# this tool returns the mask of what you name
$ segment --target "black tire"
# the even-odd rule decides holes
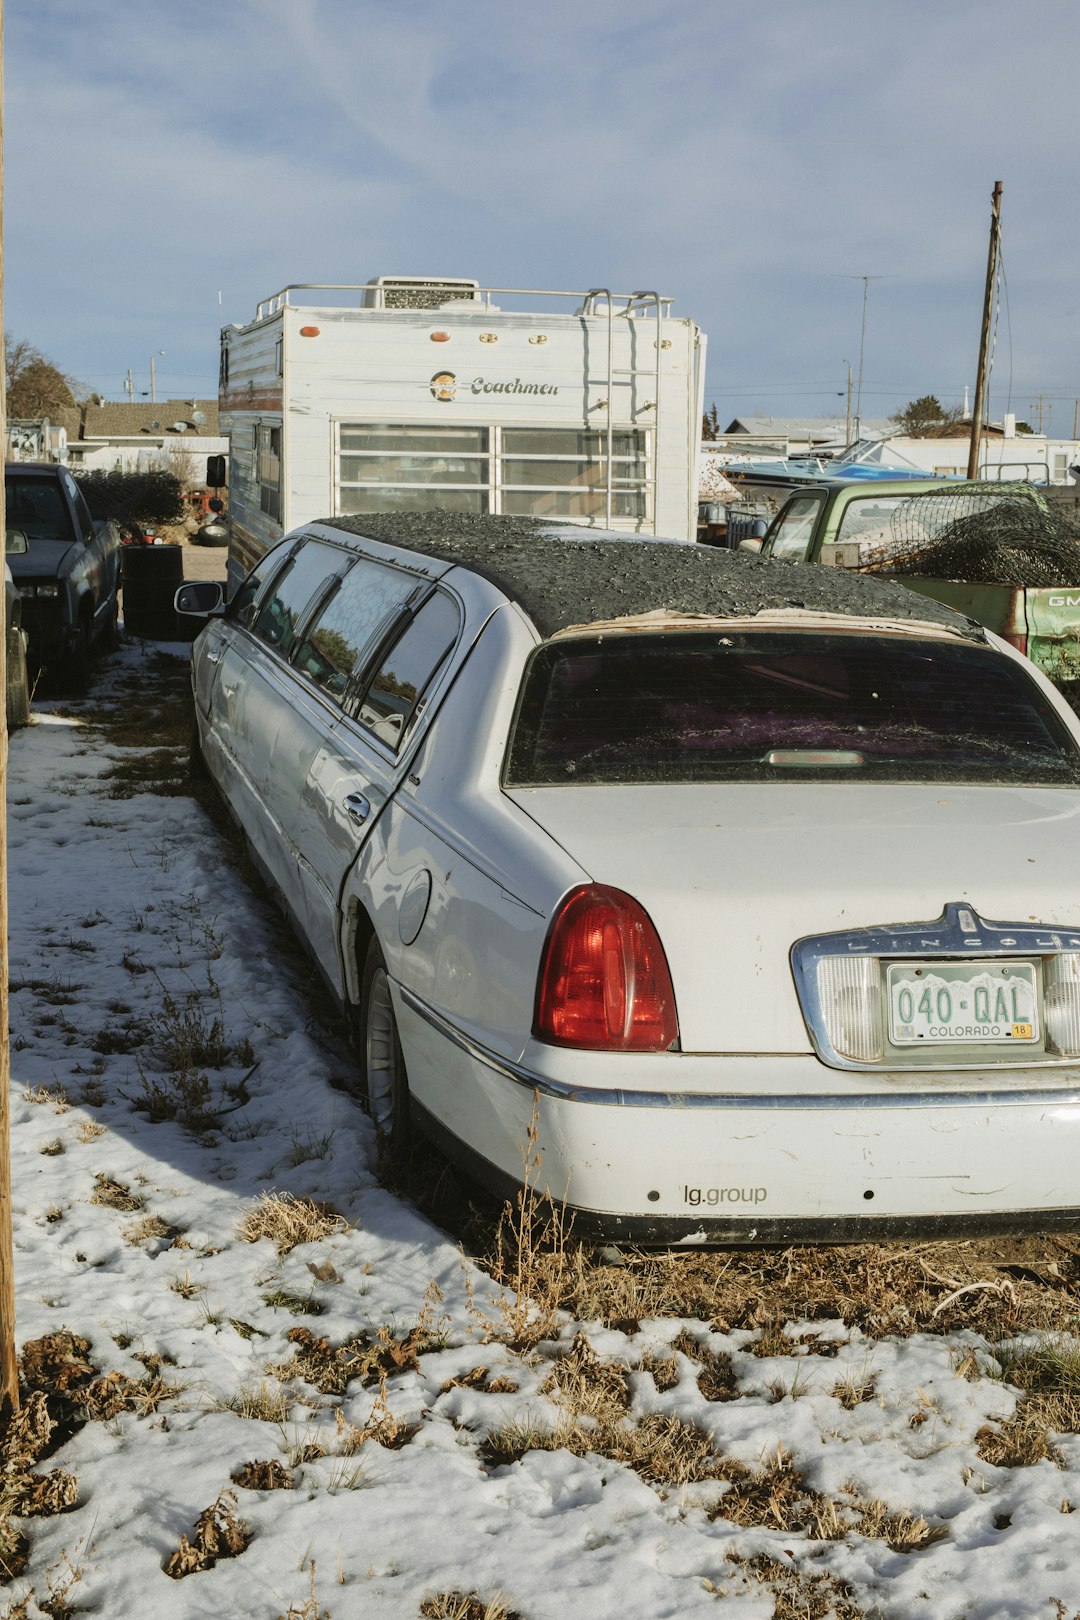
[[[101,649],[104,654],[111,655],[117,651],[120,639],[118,622],[119,612],[119,598],[114,598],[111,612],[108,617],[106,626],[101,635]]]
[[[77,627],[76,639],[71,650],[64,661],[63,670],[64,684],[73,695],[84,696],[88,692],[90,681],[91,651],[90,631],[87,619],[82,619]]]
[[[379,1135],[394,1152],[402,1151],[412,1138],[408,1079],[400,1043],[386,966],[377,939],[372,938],[368,948],[362,980],[359,1025],[359,1038],[362,1099]]]
[[[211,522],[199,529],[192,537],[192,543],[201,546],[221,548],[228,546],[229,542],[229,531],[226,525]]]
[[[30,724],[30,693],[25,644],[21,630],[13,626],[7,632],[7,686],[6,699],[7,725],[9,732]]]
[[[195,781],[206,781],[209,777],[209,773],[203,753],[201,743],[197,720],[193,714],[192,721],[188,761],[188,776]]]

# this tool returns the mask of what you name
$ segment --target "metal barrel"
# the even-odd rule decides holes
[[[179,545],[129,546],[124,548],[122,564],[123,620],[126,635],[161,640],[179,640],[177,617],[174,606],[175,591],[183,581],[183,552]]]

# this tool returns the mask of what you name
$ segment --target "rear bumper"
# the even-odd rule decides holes
[[[521,1185],[529,1124],[535,1118],[540,1162],[530,1184],[574,1212],[577,1230],[610,1237],[685,1245],[851,1241],[1027,1229],[1080,1228],[1080,1070],[1014,1071],[997,1087],[994,1076],[965,1076],[963,1089],[869,1089],[864,1075],[840,1077],[815,1060],[796,1056],[771,1066],[775,1076],[790,1066],[792,1089],[757,1090],[752,1058],[706,1058],[716,1077],[716,1089],[677,1092],[610,1086],[610,1061],[600,1054],[551,1054],[581,1073],[583,1056],[608,1084],[587,1085],[512,1064],[485,1050],[407,992],[398,991],[401,1036],[414,1100],[426,1130],[482,1181],[504,1197]],[[807,1077],[817,1075],[818,1090],[806,1089]],[[755,1084],[740,1088],[740,1071]]]

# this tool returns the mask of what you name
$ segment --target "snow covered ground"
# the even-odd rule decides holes
[[[298,961],[202,809],[185,795],[113,797],[110,773],[124,753],[89,724],[95,704],[138,676],[150,654],[125,647],[88,704],[42,706],[31,729],[12,736],[9,760],[13,1203],[19,1347],[41,1340],[98,1413],[35,1466],[74,1475],[67,1512],[16,1521],[30,1542],[27,1568],[0,1593],[1,1615],[207,1616],[409,1620],[422,1613],[487,1620],[662,1620],[928,1616],[935,1620],[1074,1620],[1080,1592],[1080,1437],[1067,1431],[1022,1467],[993,1462],[984,1427],[1007,1424],[1021,1399],[972,1332],[873,1339],[839,1321],[789,1324],[769,1343],[760,1331],[661,1316],[616,1328],[565,1319],[554,1338],[524,1349],[505,1342],[514,1306],[446,1234],[378,1184],[372,1128],[347,1093],[349,1054],[315,1019]],[[257,1229],[282,1230],[269,1191],[328,1206],[324,1234],[290,1247]],[[184,1576],[216,1534],[195,1521],[216,1503],[221,1558]],[[568,1444],[544,1450],[544,1434],[558,1428]]]

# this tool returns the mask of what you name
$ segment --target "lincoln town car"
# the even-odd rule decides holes
[[[1080,726],[1064,699],[1027,660],[970,619],[885,581],[676,542],[605,537],[528,520],[406,513],[325,519],[286,536],[224,605],[219,586],[184,585],[177,606],[207,619],[193,646],[194,758],[211,776],[319,969],[356,1026],[361,1093],[379,1131],[393,1142],[418,1127],[473,1176],[508,1197],[521,1185],[533,1125],[543,1189],[572,1210],[580,1230],[651,1243],[779,1242],[1074,1225],[1080,1216]]]

